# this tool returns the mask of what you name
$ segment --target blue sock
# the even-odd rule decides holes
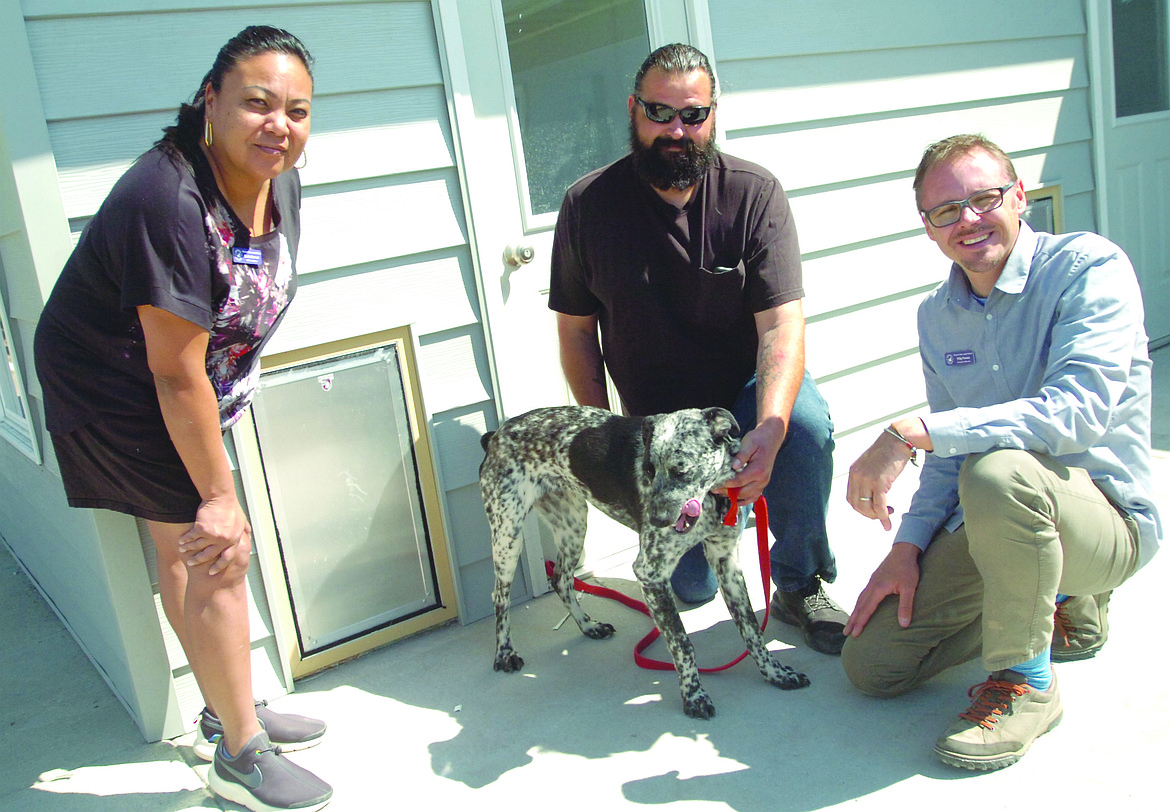
[[[1050,648],[1046,648],[1041,654],[1028,661],[1011,667],[1011,670],[1024,676],[1029,686],[1041,691],[1045,691],[1049,689],[1052,683],[1052,673],[1050,657]]]

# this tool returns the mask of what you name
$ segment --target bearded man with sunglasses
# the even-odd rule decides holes
[[[787,198],[776,179],[764,168],[722,153],[715,147],[715,79],[707,58],[692,46],[675,44],[655,50],[640,67],[628,103],[631,151],[627,156],[580,179],[567,192],[558,219],[553,250],[550,307],[557,312],[562,368],[578,403],[610,409],[604,375],[608,368],[626,414],[647,415],[695,407],[721,406],[732,411],[745,434],[736,462],[738,474],[725,487],[741,487],[740,504],[751,504],[764,493],[775,542],[771,551],[772,577],[778,589],[770,607],[774,616],[801,629],[805,643],[824,654],[839,655],[847,614],[825,594],[822,583],[836,579],[836,563],[828,543],[825,520],[832,475],[832,426],[826,405],[805,369],[800,252]],[[711,599],[717,588],[700,543],[683,557],[671,580],[677,596],[691,604]]]
[[[961,135],[933,144],[924,154],[913,183],[927,234],[953,263],[949,277],[919,306],[919,338],[930,414],[896,420],[851,467],[846,498],[857,511],[891,529],[885,494],[907,463],[926,451],[920,482],[888,555],[863,590],[846,628],[843,666],[854,685],[871,696],[897,696],[953,665],[980,657],[990,676],[969,691],[974,703],[936,740],[935,755],[950,765],[973,770],[996,770],[1020,759],[1036,738],[1055,727],[1064,713],[1051,661],[1088,657],[1105,643],[1107,595],[1152,558],[1160,543],[1160,521],[1152,497],[1150,462],[1151,371],[1140,291],[1133,267],[1121,249],[1094,233],[1054,235],[1034,231],[1020,219],[1028,200],[1008,155],[981,135]],[[1080,616],[1070,637],[1057,632],[1059,616]]]

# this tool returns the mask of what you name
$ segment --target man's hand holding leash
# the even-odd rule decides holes
[[[784,438],[783,424],[780,423],[779,440],[774,436],[777,432],[767,424],[761,424],[743,436],[739,452],[735,456],[732,462],[732,467],[736,472],[735,477],[713,491],[719,494],[727,496],[730,488],[739,488],[737,507],[752,506],[762,494],[764,488],[770,482],[775,459]]]

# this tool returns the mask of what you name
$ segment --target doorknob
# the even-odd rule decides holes
[[[504,250],[503,257],[504,261],[509,265],[513,267],[518,267],[532,261],[535,255],[535,249],[530,245],[508,245]]]

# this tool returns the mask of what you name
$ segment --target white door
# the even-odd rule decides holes
[[[1103,171],[1098,179],[1100,231],[1128,252],[1141,282],[1146,314],[1146,329],[1153,344],[1170,337],[1170,196],[1170,61],[1168,55],[1170,16],[1167,0],[1090,0],[1090,8],[1096,5],[1097,34],[1092,35],[1100,45],[1099,76],[1098,144]]]
[[[536,407],[572,402],[559,367],[554,315],[547,308],[550,252],[557,211],[565,189],[580,176],[625,154],[628,137],[626,102],[634,73],[652,46],[683,40],[709,50],[709,28],[701,0],[441,0],[438,7],[455,99],[455,116],[489,328],[502,417],[510,417]]]
[[[566,188],[580,176],[623,155],[628,145],[627,99],[635,72],[652,47],[676,41],[689,42],[711,54],[706,0],[440,0],[437,5],[455,108],[454,115],[481,282],[502,420],[538,407],[572,402],[560,368],[554,315],[547,307],[552,239],[558,208]],[[584,566],[588,569],[609,556],[624,555],[636,540],[627,530],[615,532],[602,515],[593,510]],[[534,583],[539,583],[540,546],[528,543],[525,554]]]

